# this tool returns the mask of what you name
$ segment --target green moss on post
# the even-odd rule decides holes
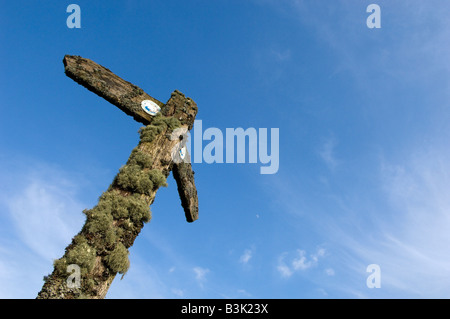
[[[89,245],[86,239],[82,236],[77,236],[73,242],[73,247],[69,250],[65,256],[60,259],[54,261],[54,265],[56,270],[63,276],[68,276],[67,270],[67,266],[74,264],[78,265],[80,267],[81,275],[84,276],[90,272],[94,266],[97,254],[95,248]]]
[[[159,112],[153,119],[151,124],[141,128],[139,131],[140,137],[140,143],[149,143],[153,142],[156,136],[162,133],[165,129],[173,130],[181,126],[182,123],[177,119],[173,117],[165,117]]]
[[[181,124],[179,120],[173,117],[167,117],[169,118],[164,118],[164,120],[167,126],[170,130],[173,130],[181,126]]]
[[[156,136],[164,131],[164,128],[161,126],[147,125],[149,126],[144,127],[139,130],[140,138],[140,142],[143,143],[148,143],[153,142]]]
[[[152,167],[153,161],[151,157],[147,154],[146,154],[139,150],[139,148],[135,148],[132,152],[129,159],[127,163],[127,165],[137,165],[141,167],[143,169],[147,169]]]
[[[105,260],[108,267],[113,273],[117,273],[124,274],[126,273],[130,265],[130,264],[128,256],[128,251],[125,246],[121,243],[118,243],[114,250],[107,256],[106,256]]]
[[[136,193],[144,194],[149,195],[153,189],[153,183],[150,179],[147,173],[141,169],[138,165],[126,165],[120,169],[120,171],[116,178],[116,181],[119,186],[124,189]]]
[[[107,203],[110,205],[110,211],[112,216],[114,220],[118,220],[131,218],[135,222],[141,221],[145,223],[150,221],[151,215],[149,206],[145,200],[141,195],[137,194],[133,194],[128,196],[124,196],[116,191],[108,191],[101,196],[99,201]]]
[[[150,170],[148,173],[149,179],[152,181],[154,189],[155,190],[162,186],[165,187],[167,187],[166,176],[159,170],[153,169],[155,170]]]
[[[85,228],[88,233],[97,234],[105,234],[110,228],[112,224],[113,220],[111,213],[111,208],[103,203],[100,202],[97,206],[90,210],[83,211],[87,217]]]
[[[150,209],[146,202],[139,197],[135,195],[127,197],[127,207],[129,214],[130,219],[135,223],[145,223],[149,222],[151,218],[151,214]]]
[[[158,115],[151,124],[140,130],[141,138],[140,144],[132,152],[125,166],[120,169],[110,189],[101,195],[97,204],[93,209],[83,211],[87,218],[82,234],[75,237],[72,245],[63,258],[55,261],[54,265],[58,272],[67,276],[67,265],[76,264],[80,266],[83,279],[83,291],[89,292],[95,285],[95,279],[89,273],[96,261],[96,257],[101,257],[103,263],[110,273],[116,273],[125,274],[130,265],[128,257],[128,249],[145,223],[151,220],[151,214],[147,197],[151,195],[161,186],[167,186],[166,175],[159,169],[152,169],[153,159],[141,150],[141,143],[153,142],[156,136],[168,130],[172,130],[179,126],[180,122],[173,118],[168,118]]]

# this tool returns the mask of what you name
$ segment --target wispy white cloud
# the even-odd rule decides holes
[[[297,215],[298,208],[292,206],[288,200],[279,202],[284,211],[293,213],[293,220],[299,220],[299,224],[291,224],[300,229],[307,227],[317,229],[315,236],[320,236],[327,245],[327,252],[332,251],[324,268],[324,273],[328,279],[316,278],[322,287],[329,293],[339,291],[339,296],[347,296],[359,298],[378,297],[442,297],[450,294],[450,256],[447,251],[450,246],[450,198],[447,193],[450,188],[450,155],[445,144],[421,145],[388,160],[384,157],[380,157],[379,166],[365,168],[374,170],[364,186],[372,192],[362,193],[360,187],[349,184],[342,184],[338,192],[330,193],[326,202],[317,202],[309,205],[310,217],[307,222],[303,215]],[[276,269],[283,278],[290,278],[297,272],[310,269],[321,260],[322,252],[309,255],[303,249],[292,252],[285,252],[278,257]],[[367,289],[365,283],[367,276],[366,267],[373,263],[381,266],[382,289]],[[296,181],[290,181],[286,178],[282,190],[292,188]]]
[[[391,282],[384,280],[399,288],[406,287],[421,294],[431,296],[438,292],[450,294],[450,258],[448,252],[450,245],[450,237],[448,233],[450,226],[450,197],[448,193],[450,186],[450,156],[439,151],[421,152],[417,155],[413,155],[407,162],[400,165],[395,165],[384,163],[382,172],[384,188],[391,206],[396,215],[384,221],[381,228],[383,251],[379,251],[380,265],[385,264],[385,277],[392,278]]]
[[[320,157],[326,165],[330,170],[333,170],[338,166],[339,162],[336,157],[335,153],[336,145],[337,147],[337,142],[336,138],[332,137],[330,137],[326,139],[326,140],[321,146],[318,153]]]
[[[335,274],[335,272],[333,268],[327,268],[326,270],[325,268],[325,273],[329,276],[334,276]]]
[[[75,199],[69,188],[64,185],[64,181],[55,180],[51,181],[34,177],[24,189],[18,190],[15,195],[6,199],[6,205],[17,229],[22,241],[37,254],[49,260],[59,258],[58,256],[63,254],[64,248],[70,241],[73,236],[79,231],[84,220],[82,215],[83,205]]]
[[[293,272],[291,268],[286,264],[284,258],[285,260],[286,253],[283,253],[278,259],[277,269],[281,276],[286,278],[292,276]]]
[[[252,294],[248,292],[244,289],[238,289],[237,292],[239,296],[242,296],[246,298],[252,297]]]
[[[377,30],[367,29],[366,20],[369,15],[366,11],[368,3],[355,3],[351,1],[335,1],[325,4],[315,1],[289,0],[275,1],[271,0],[257,1],[258,4],[268,6],[290,19],[297,20],[300,25],[307,28],[320,41],[328,46],[332,54],[333,66],[330,70],[330,77],[344,73],[351,75],[355,79],[354,84],[367,96],[373,96],[375,80],[379,89],[390,83],[387,79],[404,83],[414,84],[434,81],[437,77],[447,82],[445,76],[450,70],[450,63],[447,58],[450,52],[450,45],[444,40],[449,38],[450,32],[450,23],[448,17],[449,3],[437,0],[433,1],[412,0],[407,2],[382,0],[377,1],[381,8],[382,28]]]
[[[253,254],[252,250],[248,249],[247,248],[241,256],[240,255],[239,262],[243,264],[247,264],[250,260],[252,258],[252,254]]]
[[[291,276],[297,271],[303,271],[313,267],[317,266],[319,259],[325,256],[325,249],[319,248],[316,252],[312,254],[308,257],[306,251],[298,249],[295,253],[289,253],[285,252],[278,257],[277,269],[281,276],[286,278]]]
[[[195,273],[195,277],[198,282],[200,284],[206,281],[206,275],[211,271],[207,268],[204,268],[197,266],[193,268],[193,272]]]
[[[439,1],[380,1],[383,22],[381,30],[369,30],[365,25],[367,4],[356,4],[352,1],[336,1],[326,6],[316,1],[275,1],[267,0],[260,3],[278,8],[291,18],[295,18],[316,35],[316,39],[327,45],[332,67],[330,71],[331,76],[346,74],[356,80],[352,84],[355,93],[360,92],[369,100],[375,96],[384,103],[372,103],[370,111],[365,110],[357,120],[379,117],[383,121],[393,120],[395,131],[403,130],[411,132],[408,140],[402,136],[388,140],[384,134],[383,140],[367,140],[365,144],[371,151],[349,147],[339,152],[342,158],[349,158],[355,152],[373,160],[379,155],[373,149],[396,150],[389,154],[390,160],[383,160],[381,174],[376,164],[358,162],[357,170],[344,172],[345,176],[336,177],[333,182],[337,187],[320,188],[321,196],[312,195],[311,204],[296,207],[292,202],[303,203],[307,200],[285,194],[299,189],[297,180],[286,177],[279,189],[280,206],[286,211],[303,218],[295,227],[316,227],[318,236],[325,239],[333,256],[329,258],[335,264],[325,270],[329,281],[344,278],[338,288],[349,295],[357,297],[369,297],[375,293],[384,296],[442,297],[449,294],[450,260],[448,256],[450,220],[450,176],[448,145],[433,145],[429,147],[420,143],[424,140],[431,144],[442,138],[448,140],[449,62],[450,45],[448,41],[450,30],[448,15],[450,4]],[[331,139],[322,143],[317,154],[330,170],[340,164],[336,155],[337,141]],[[378,290],[367,290],[356,287],[365,287],[366,267],[373,262],[379,264],[382,272],[382,288]],[[408,105],[405,113],[425,115],[416,122],[405,121],[407,114],[400,112],[402,105],[389,103],[403,94],[406,99],[413,94],[427,103]],[[290,277],[295,273],[291,254],[281,255],[277,266],[281,276]],[[305,267],[310,259],[297,253],[298,268]],[[351,138],[346,141],[339,139],[339,145],[352,142]],[[303,207],[308,207],[308,213],[298,214]],[[424,131],[422,123],[431,123]],[[305,215],[311,216],[305,226]],[[358,181],[353,186],[350,181]]]
[[[380,186],[383,191],[377,202],[346,202],[355,215],[341,211],[342,216],[338,219],[321,224],[329,237],[329,241],[337,244],[334,248],[341,251],[332,269],[339,268],[340,272],[345,272],[350,279],[339,288],[357,297],[369,297],[375,293],[385,297],[407,297],[438,298],[450,294],[450,258],[448,252],[450,241],[448,234],[450,227],[450,198],[447,193],[450,188],[450,153],[441,150],[428,151],[424,148],[395,165],[392,161],[382,160],[380,175]],[[380,266],[382,287],[378,290],[354,289],[367,278],[366,266],[373,263]]]
[[[184,295],[184,291],[181,289],[176,288],[172,288],[171,290],[173,294],[177,296],[178,297],[183,297]]]
[[[35,298],[43,283],[42,278],[53,270],[53,260],[59,258],[63,255],[65,247],[69,244],[72,237],[79,231],[84,220],[82,211],[85,207],[78,197],[78,181],[62,170],[35,162],[34,165],[26,165],[18,161],[14,163],[2,163],[3,170],[1,174],[4,182],[0,187],[0,206],[2,210],[2,227],[9,227],[1,232],[4,236],[0,236],[0,268],[3,270],[0,275],[0,295],[5,298]]]

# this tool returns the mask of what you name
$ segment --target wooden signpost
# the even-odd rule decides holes
[[[61,299],[84,298],[96,299],[104,298],[116,274],[125,274],[129,267],[128,250],[132,245],[146,222],[150,221],[151,215],[149,207],[154,201],[157,190],[160,186],[166,186],[166,179],[172,170],[178,189],[187,222],[194,222],[198,217],[198,200],[191,163],[174,159],[174,150],[180,147],[182,135],[173,138],[174,132],[192,129],[198,109],[194,101],[175,89],[170,98],[165,104],[152,97],[136,86],[122,79],[104,67],[90,60],[77,56],[66,55],[63,60],[67,76],[111,103],[146,126],[140,130],[140,142],[132,152],[125,166],[121,168],[110,186],[100,197],[96,206],[92,209],[83,211],[86,216],[86,221],[82,229],[73,239],[65,251],[64,257],[54,261],[54,271],[46,278],[42,289],[38,295],[38,299],[56,298]],[[180,149],[184,157],[185,149]]]

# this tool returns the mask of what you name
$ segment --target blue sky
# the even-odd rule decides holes
[[[199,197],[200,219],[191,224],[186,224],[173,177],[168,178],[169,187],[160,189],[151,208],[153,217],[130,250],[131,267],[123,279],[114,280],[107,298],[445,298],[450,294],[450,225],[449,76],[450,2],[442,0],[305,1],[300,0],[206,1],[95,1],[49,2],[1,0],[0,5],[0,178],[0,298],[34,298],[42,285],[42,277],[51,272],[53,259],[60,258],[72,237],[80,230],[84,220],[82,209],[93,207],[137,144],[139,123],[65,76],[62,61],[65,54],[80,55],[100,63],[164,103],[176,88],[196,101],[204,128],[280,128],[280,166],[276,175],[260,175],[260,164],[193,164]],[[381,6],[382,29],[367,29],[367,6],[373,2]],[[81,7],[81,29],[66,28],[67,6],[73,2]],[[381,270],[381,288],[368,289],[366,266],[377,263]]]

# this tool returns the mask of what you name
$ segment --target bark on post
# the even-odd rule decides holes
[[[98,299],[104,298],[116,274],[125,274],[129,266],[128,252],[144,225],[151,217],[149,206],[153,203],[158,188],[166,185],[166,179],[173,168],[186,218],[190,222],[198,218],[198,200],[191,165],[187,163],[174,164],[171,153],[173,148],[179,143],[179,139],[170,139],[174,129],[179,128],[191,129],[197,113],[196,103],[178,91],[174,91],[166,104],[161,103],[136,86],[122,79],[107,69],[90,60],[73,56],[64,56],[65,73],[80,84],[117,106],[126,113],[145,125],[140,131],[140,143],[131,153],[126,165],[122,167],[107,190],[100,197],[96,206],[89,210],[85,210],[86,220],[82,229],[73,239],[70,245],[66,248],[64,256],[54,262],[54,271],[46,278],[42,289],[38,295],[37,299],[59,298],[57,299],[84,298]],[[67,266],[72,264],[79,266],[81,273],[80,287],[71,288],[67,284],[68,275]],[[161,112],[153,117],[142,110],[139,103],[147,98],[161,106]]]

